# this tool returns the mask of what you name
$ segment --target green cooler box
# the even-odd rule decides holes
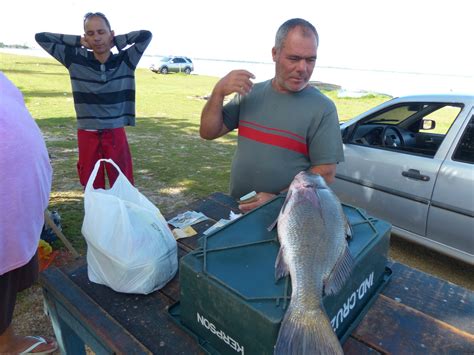
[[[276,227],[270,233],[267,229],[277,217],[285,197],[279,197],[225,226],[202,240],[201,248],[183,257],[180,262],[180,302],[169,311],[181,325],[194,334],[204,349],[210,353],[233,354],[271,354],[278,335],[279,328],[291,296],[291,280],[287,277],[275,282],[275,261],[279,248]],[[355,262],[355,267],[349,280],[338,294],[324,297],[323,305],[342,344],[366,312],[371,302],[388,280],[392,272],[386,267],[391,224],[367,216],[364,212],[354,207],[342,205],[353,230],[353,236],[349,243],[350,250]]]

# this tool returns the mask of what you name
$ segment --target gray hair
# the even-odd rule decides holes
[[[320,44],[319,43],[319,37],[315,27],[309,22],[303,19],[299,18],[295,18],[288,20],[281,25],[278,30],[276,34],[275,41],[275,49],[281,49],[285,40],[287,36],[290,31],[297,27],[301,28],[301,30],[304,36],[308,36],[311,33],[315,35],[316,39],[316,45]]]

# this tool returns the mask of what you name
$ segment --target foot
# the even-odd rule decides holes
[[[15,335],[12,342],[6,347],[5,352],[1,351],[0,352],[2,354],[49,354],[53,352],[58,349],[58,345],[54,339],[45,337],[35,336],[19,336]]]

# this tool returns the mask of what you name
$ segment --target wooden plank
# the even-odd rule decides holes
[[[363,354],[374,355],[380,354],[379,352],[371,348],[355,339],[351,337],[349,337],[345,342],[343,346],[344,355],[359,355]]]
[[[379,295],[372,307],[352,334],[352,337],[361,342],[382,353],[403,354],[429,354],[448,353],[457,354],[464,353],[474,354],[474,335],[456,328],[446,323],[427,315],[416,309],[407,306],[383,295]]]
[[[211,219],[209,220],[204,221],[192,226],[192,228],[196,230],[197,234],[196,236],[180,239],[179,238],[178,243],[185,247],[188,251],[191,251],[196,249],[200,247],[200,243],[199,238],[202,237],[204,231],[205,231],[217,222],[215,221],[217,220]]]
[[[240,213],[240,211],[238,207],[238,204],[235,199],[234,200],[231,196],[221,193],[217,192],[210,195],[209,198],[225,206],[230,210],[234,211],[236,213]]]
[[[199,353],[201,350],[192,337],[179,328],[178,326],[168,313],[168,308],[175,302],[159,291],[146,295],[129,294],[116,292],[108,287],[91,283],[88,279],[86,272],[78,272],[74,278],[74,282],[79,285],[86,294],[99,304],[101,308],[111,316],[125,329],[134,335],[140,342],[154,353],[164,353],[168,352],[179,353]]]
[[[216,220],[206,214],[206,208],[204,212],[202,209],[202,206],[207,207],[209,209],[211,205],[215,205],[213,207],[219,206],[217,202],[209,200],[208,198],[204,198],[195,201],[189,205],[186,206],[176,211],[166,215],[164,219],[168,220],[178,215],[187,211],[193,211],[202,212],[211,219],[199,223],[192,226],[192,228],[196,230],[197,234],[195,236],[178,240],[178,243],[188,251],[188,252],[196,249],[200,246],[199,242],[199,238],[203,235],[203,232],[216,223]],[[172,229],[175,227],[171,226],[169,227]]]
[[[73,327],[75,324],[71,324],[62,318],[61,310],[59,310],[60,305],[54,297],[50,296],[49,292],[43,287],[43,296],[46,309],[50,318],[59,348],[61,353],[66,354],[85,355],[85,342],[90,343],[94,342],[96,346],[93,348],[104,348],[99,340],[93,337],[89,337],[85,331],[86,335],[82,338],[77,335],[80,331],[78,326]],[[69,321],[72,317],[68,317]]]
[[[56,235],[63,243],[66,247],[72,254],[75,258],[76,258],[80,257],[79,253],[76,250],[68,240],[62,232],[56,225],[52,219],[49,211],[45,210],[44,214],[45,222],[53,231]]]
[[[474,292],[399,263],[395,263],[390,266],[393,272],[392,277],[386,288],[381,293],[400,303],[408,306],[439,320],[449,324],[463,331],[470,333],[474,333]]]
[[[189,251],[194,250],[200,247],[199,238],[203,236],[203,232],[205,231],[221,219],[228,219],[230,211],[232,210],[236,213],[240,213],[238,206],[234,199],[227,195],[220,193],[215,193],[206,198],[197,200],[184,208],[173,213],[166,217],[167,220],[183,212],[192,210],[203,213],[210,219],[192,226],[198,234],[195,236],[189,238],[181,239],[177,241]]]
[[[187,211],[193,211],[202,212],[212,219],[216,220],[216,221],[222,218],[228,218],[230,210],[238,211],[237,205],[234,200],[227,196],[223,194],[219,193],[215,193],[209,197],[196,200],[191,203],[190,204],[168,214],[164,216],[168,220],[176,216],[177,215]]]
[[[48,294],[49,301],[56,304],[56,309],[61,306],[66,308],[71,316],[80,324],[90,330],[91,336],[95,336],[105,345],[115,352],[130,353],[149,353],[150,351],[144,346],[101,308],[89,298],[56,267],[51,267],[40,274],[40,282]]]
[[[474,353],[474,321],[474,296],[470,291],[410,268],[402,264],[395,263],[391,265],[393,273],[392,279],[343,347],[346,354],[413,353],[454,353],[463,352]],[[146,295],[133,295],[114,292],[110,288],[89,282],[84,257],[77,262],[61,269],[63,276],[54,281],[48,286],[58,299],[65,303],[79,321],[88,325],[92,331],[96,332],[98,338],[114,345],[119,353],[130,353],[134,345],[135,351],[151,351],[155,353],[177,353],[190,354],[202,352],[195,338],[180,328],[168,314],[168,309],[179,297],[180,291],[178,274],[161,291]],[[198,232],[197,236],[179,240],[179,257],[199,247],[198,239],[204,231],[221,218],[228,218],[230,209],[238,213],[238,204],[230,197],[221,193],[215,193],[206,198],[198,200],[166,218],[171,218],[180,213],[189,210],[201,211],[212,219],[193,226]],[[130,346],[128,351],[124,351],[125,346]],[[72,295],[68,293],[72,289]]]
[[[202,203],[195,207],[195,210],[199,211],[203,213],[207,216],[217,221],[221,219],[229,219],[229,215],[231,210],[230,206],[227,205],[215,200],[208,199],[208,200],[202,202]]]
[[[179,271],[179,267],[178,270],[176,274],[172,280],[163,288],[158,291],[170,298],[170,300],[174,303],[178,301],[180,297]],[[179,259],[188,253],[181,247],[179,247],[178,250],[178,259]]]
[[[193,210],[202,203],[207,200],[209,200],[207,198],[204,198],[193,201],[191,204],[182,207],[170,213],[164,215],[165,219],[168,220],[184,212],[189,210]]]
[[[59,302],[82,324],[93,334],[107,343],[114,352],[131,354],[141,348],[143,352],[183,354],[201,354],[202,350],[191,336],[182,330],[168,314],[167,309],[174,301],[158,291],[148,295],[134,295],[115,292],[108,287],[92,283],[87,278],[87,266],[83,265],[68,275],[62,274],[58,268],[52,268],[43,273],[41,280],[43,287]]]

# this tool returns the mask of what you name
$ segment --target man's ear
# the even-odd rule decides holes
[[[115,34],[113,30],[111,32],[110,30],[111,36],[111,43],[110,45],[112,49],[115,45]]]
[[[276,61],[277,51],[276,47],[273,47],[272,50],[272,58],[275,63]]]

